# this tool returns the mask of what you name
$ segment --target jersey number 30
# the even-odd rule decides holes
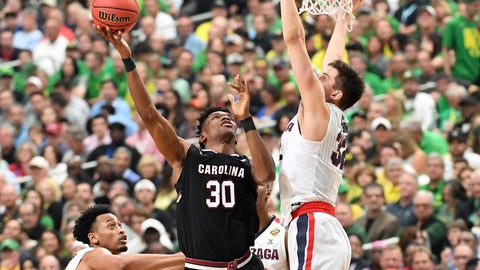
[[[231,180],[220,182],[217,180],[209,180],[206,185],[206,187],[210,192],[210,197],[206,201],[207,206],[210,208],[217,208],[221,205],[225,208],[233,208],[235,205],[235,185]]]

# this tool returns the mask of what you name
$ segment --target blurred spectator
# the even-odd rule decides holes
[[[177,20],[177,37],[180,41],[180,45],[186,50],[190,51],[193,55],[194,58],[205,46],[198,36],[195,35],[194,30],[194,26],[191,18],[187,16],[180,16]],[[160,23],[163,25],[163,22]]]
[[[60,236],[57,232],[51,230],[47,230],[42,233],[40,242],[40,246],[45,250],[46,255],[52,255],[59,260],[60,265],[63,266],[59,270],[65,268],[70,258],[67,254],[62,245],[62,240]],[[46,259],[42,258],[42,261]],[[51,267],[47,269],[52,269]]]
[[[361,237],[353,233],[348,235],[352,252],[350,266],[349,270],[350,269],[355,270],[370,269],[368,263],[368,262],[365,258],[364,251],[362,247],[364,243],[361,238]]]
[[[162,223],[155,219],[150,218],[144,221],[141,226],[142,238],[146,245],[146,250],[141,253],[155,253],[166,254],[171,253],[174,248],[173,244],[170,240],[168,236]],[[152,252],[151,246],[156,243],[160,243],[161,247],[159,247],[160,249],[155,248],[156,252]]]
[[[459,79],[464,80],[467,85],[470,83],[479,84],[480,68],[480,54],[478,54],[478,46],[473,43],[465,42],[468,40],[478,38],[479,34],[479,31],[475,22],[475,17],[478,13],[480,9],[478,1],[472,0],[463,1],[465,8],[464,13],[460,13],[447,23],[444,30],[442,43],[443,45],[444,69],[448,75],[452,75]]]
[[[85,100],[78,97],[75,93],[74,87],[83,87],[79,85],[71,85],[72,82],[64,81],[63,80],[55,84],[53,92],[57,93],[62,96],[66,104],[64,110],[64,116],[70,123],[74,123],[84,129],[86,126],[87,119],[90,114],[90,108],[88,104]],[[67,57],[67,59],[63,65],[74,65],[74,63],[70,63],[72,59]]]
[[[130,151],[132,153],[131,166],[132,169],[135,169],[140,156],[139,152],[133,147],[127,145],[125,141],[126,137],[125,131],[126,127],[122,123],[114,122],[109,125],[110,135],[112,139],[111,143],[107,145],[100,145],[91,152],[87,158],[87,162],[88,161],[96,160],[99,156],[104,155],[112,159],[115,150],[119,147],[127,147]]]
[[[124,99],[119,96],[118,89],[118,85],[111,79],[105,79],[101,85],[100,94],[101,98],[95,102],[92,106],[90,114],[91,116],[95,116],[101,113],[101,110],[104,105],[109,104],[114,107],[114,115],[123,118],[127,121],[131,121],[130,112],[130,108]]]
[[[208,21],[201,23],[197,26],[195,30],[195,34],[200,40],[204,42],[208,42],[209,38],[209,32],[211,29],[213,25],[213,20],[218,17],[228,18],[228,12],[226,3],[222,0],[216,0],[212,2],[211,6],[211,10],[210,10],[212,18]]]
[[[37,18],[37,12],[33,9],[29,8],[24,10],[22,14],[21,25],[21,30],[15,31],[13,38],[13,43],[14,47],[23,50],[27,49],[28,50],[33,51],[35,47],[41,39],[43,37],[43,33],[38,29]]]
[[[87,154],[85,147],[86,148],[83,142],[86,136],[84,129],[76,125],[72,125],[67,128],[65,133],[64,138],[68,147],[67,151],[63,153],[63,158],[58,162],[65,162],[74,157],[80,157],[84,162],[87,158]]]
[[[350,204],[355,204],[359,203],[362,204],[364,203],[361,197],[364,191],[364,189],[368,184],[376,182],[377,178],[374,167],[369,166],[358,166],[352,171],[353,175],[349,185],[348,196]],[[352,166],[351,163],[356,161],[355,159],[347,161],[347,167]]]
[[[470,176],[470,187],[471,195],[469,198],[460,208],[458,212],[458,217],[464,220],[469,226],[469,227],[476,226],[480,225],[479,219],[477,213],[480,207],[474,202],[480,199],[480,170],[477,169],[472,172]]]
[[[40,222],[41,213],[39,209],[31,202],[26,201],[20,204],[19,209],[19,216],[22,221],[22,230],[27,234],[29,239],[39,241],[43,232],[44,232],[46,228]]]
[[[69,201],[75,198],[76,194],[76,183],[74,179],[70,177],[67,177],[60,186],[62,195],[59,201],[61,202],[62,207]],[[63,219],[63,214],[62,217]]]
[[[398,149],[399,156],[405,163],[406,166],[412,168],[416,174],[420,174],[424,173],[427,161],[427,157],[425,153],[409,133],[402,130],[398,130],[392,139],[394,147]]]
[[[50,18],[45,23],[45,32],[44,39],[38,42],[33,51],[33,55],[34,63],[37,65],[50,76],[54,74],[61,66],[65,60],[65,52],[69,42],[67,38],[61,35],[60,31],[62,27],[62,23],[58,19]]]
[[[15,129],[11,124],[7,123],[4,123],[0,124],[0,143],[2,158],[4,160],[9,164],[15,162],[16,158],[16,148],[14,143],[14,139]]]
[[[166,211],[161,210],[155,207],[154,203],[157,191],[154,184],[149,180],[143,179],[135,184],[134,191],[134,197],[138,203],[138,206],[148,211],[150,216],[155,219],[162,223],[165,228],[166,232],[171,240],[176,240],[176,234],[172,223],[173,217],[169,215]]]
[[[437,85],[436,81],[438,74],[436,70],[432,59],[429,53],[424,50],[419,51],[417,56],[418,62],[418,67],[421,73],[419,79],[420,86],[419,87],[420,91],[430,93],[436,89]]]
[[[468,200],[467,192],[460,182],[461,181],[455,180],[451,180],[446,182],[443,188],[442,199],[444,203],[437,211],[436,215],[444,224],[448,224],[454,220],[457,216],[458,211],[463,203]]]
[[[113,74],[113,64],[100,53],[96,52],[92,50],[86,50],[83,60],[86,68],[88,77],[85,96],[82,97],[91,105],[97,102],[101,99],[99,95],[104,81],[106,77],[109,78],[108,74]],[[93,43],[93,36],[91,42]]]
[[[61,226],[62,212],[62,206],[59,201],[60,197],[60,189],[57,183],[49,181],[43,181],[38,184],[37,190],[38,190],[43,200],[43,204],[42,208],[44,209],[45,213],[52,217],[53,221],[53,228],[59,232]]]
[[[85,138],[83,142],[86,148],[85,151],[89,154],[92,150],[101,145],[106,145],[111,143],[111,139],[109,130],[108,126],[109,126],[108,120],[106,116],[102,114],[100,114],[91,118],[87,121],[87,125],[86,129],[90,135]]]
[[[467,160],[469,167],[476,169],[480,169],[480,154],[472,152],[468,145],[468,134],[463,132],[460,130],[454,130],[449,133],[447,138],[449,143],[450,149],[450,157],[448,165],[449,165],[448,171],[453,171],[453,161],[455,158],[459,158],[463,157]]]
[[[388,89],[386,84],[385,84],[380,76],[368,70],[368,64],[366,56],[364,54],[357,52],[353,52],[349,54],[349,60],[353,69],[362,77],[366,85],[370,86],[373,91],[373,95],[375,96],[387,93]],[[373,36],[370,42],[374,42],[379,38]],[[385,68],[384,72],[387,70]]]
[[[48,161],[50,169],[49,170],[49,175],[57,184],[61,184],[67,176],[67,167],[66,163],[62,162],[62,158],[63,154],[60,149],[60,148],[54,145],[49,144],[44,147],[41,155]]]
[[[39,265],[37,259],[36,259],[33,257],[29,257],[25,259],[21,262],[20,270],[39,270]]]
[[[420,186],[419,189],[420,190],[430,191],[433,195],[433,205],[434,213],[437,213],[438,209],[444,204],[443,197],[443,190],[446,183],[445,174],[445,164],[443,159],[440,155],[436,154],[430,154],[427,159],[426,174],[428,176],[429,182],[426,184]]]
[[[52,216],[47,212],[46,211],[46,204],[43,196],[39,191],[39,190],[32,188],[33,189],[28,189],[25,193],[23,202],[31,202],[40,213],[40,218],[39,223],[44,227],[47,229],[54,229],[54,222]],[[61,218],[61,215],[59,215],[58,218]]]
[[[42,92],[38,90],[37,86],[34,84],[37,84],[39,80],[38,77],[30,77],[27,82],[28,87],[34,88],[35,91],[28,95],[28,101],[25,105],[24,108],[25,122],[29,127],[35,124],[44,124],[40,122],[40,117],[43,110],[48,107],[49,103],[48,98],[44,96]],[[27,87],[25,91],[29,90]],[[52,109],[54,108],[49,108]]]
[[[426,130],[422,130],[422,126],[420,121],[415,118],[408,118],[410,119],[403,120],[400,124],[400,129],[405,131],[411,134],[414,139],[419,145],[422,150],[428,155],[432,153],[436,153],[444,157],[449,151],[449,146],[447,140],[440,134],[436,132]]]
[[[371,123],[370,127],[371,133],[372,131],[372,136],[378,148],[379,148],[383,145],[390,143],[390,142],[393,137],[395,133],[395,131],[392,126],[391,122],[387,119],[383,117],[375,117]]]
[[[398,201],[390,203],[386,206],[386,210],[397,218],[401,228],[404,228],[411,225],[415,225],[416,221],[414,210],[413,199],[415,195],[418,190],[417,176],[411,173],[407,172],[403,172],[399,177],[398,181],[398,185],[400,197]]]
[[[116,148],[113,154],[112,161],[113,169],[115,174],[123,179],[128,181],[130,187],[132,186],[141,179],[141,176],[136,173],[132,168],[132,153],[129,148],[123,146],[119,146],[121,147]]]
[[[274,119],[276,114],[281,107],[279,90],[271,84],[266,83],[261,89],[259,93],[263,106],[259,108],[255,116],[260,121],[266,121]]]
[[[422,130],[431,130],[436,128],[436,122],[437,118],[436,109],[435,103],[433,99],[430,95],[426,93],[420,92],[419,84],[419,80],[412,72],[408,71],[403,76],[403,86],[404,92],[406,99],[405,103],[406,117],[414,117],[418,119],[422,122]]]
[[[10,220],[14,220],[18,218],[18,208],[17,201],[19,198],[18,192],[13,185],[5,184],[2,188],[0,192],[0,203],[4,208],[3,213],[0,214],[0,236],[2,232],[3,232],[6,225]],[[0,240],[4,240],[1,237]]]
[[[25,122],[23,121],[25,120],[24,115],[23,106],[15,103],[11,105],[5,113],[5,115],[4,120],[7,121],[13,125],[16,131],[15,134],[15,146],[19,147],[20,143],[21,143],[26,141],[28,137],[28,128]]]
[[[76,186],[76,194],[75,199],[81,201],[84,205],[89,206],[94,205],[94,202],[95,196],[93,192],[93,188],[91,183],[86,181],[79,181]]]
[[[155,31],[161,33],[166,41],[175,39],[177,36],[177,32],[176,25],[175,21],[171,15],[161,10],[158,1],[154,0],[144,0],[143,4],[144,6],[144,10],[151,16],[155,19]]]
[[[435,266],[435,261],[433,255],[429,249],[425,247],[420,247],[416,248],[412,255],[412,263],[411,270],[432,270],[436,269]]]
[[[276,117],[281,114],[292,113],[297,113],[300,102],[300,98],[298,94],[296,85],[291,82],[287,82],[281,85],[281,96],[284,103],[280,109],[278,109],[276,113]]]
[[[1,242],[0,247],[1,255],[2,261],[1,259],[0,268],[3,270],[3,269],[8,270],[13,270],[20,269],[20,253],[19,248],[20,248],[19,244],[16,240],[12,239],[6,239],[2,241]]]
[[[16,150],[15,161],[9,165],[9,170],[15,174],[15,176],[20,177],[27,176],[29,173],[29,163],[32,158],[36,156],[38,152],[36,147],[32,142],[27,141],[20,144]]]
[[[382,270],[395,269],[402,269],[404,264],[402,251],[399,246],[393,246],[391,247],[386,247],[383,251],[380,260],[380,265]]]
[[[364,214],[358,218],[357,223],[364,228],[367,233],[367,241],[372,242],[378,240],[386,239],[397,235],[399,230],[399,224],[396,217],[389,213],[383,208],[385,199],[384,198],[384,194],[382,186],[376,183],[370,183],[365,186],[362,198],[366,207],[366,210]]]
[[[403,160],[399,157],[391,157],[387,162],[384,167],[384,171],[377,174],[377,182],[383,186],[385,195],[385,201],[388,205],[388,203],[392,203],[400,199],[399,184],[399,178],[404,172],[408,170],[404,164]]]
[[[453,255],[453,264],[455,268],[456,269],[461,270],[465,270],[466,265],[469,260],[475,257],[475,255],[469,245],[463,244],[459,244],[454,248]]]
[[[14,31],[10,29],[3,29],[0,33],[0,58],[2,62],[13,61],[18,59],[20,50],[19,48],[14,47],[14,38],[13,40]]]
[[[447,231],[446,225],[434,216],[433,206],[434,200],[433,194],[429,191],[422,190],[418,191],[414,198],[415,215],[417,220],[417,227],[428,234],[430,241],[432,253],[438,258],[440,258],[440,253],[445,247],[447,243],[447,239],[446,235]]]
[[[61,265],[61,263],[58,258],[52,255],[46,255],[39,259],[39,270],[61,270],[63,269]]]
[[[335,209],[335,215],[348,235],[355,235],[360,238],[359,240],[363,243],[367,240],[367,235],[365,229],[355,222],[353,212],[350,204],[345,202],[337,202]]]
[[[163,163],[159,163],[155,156],[147,154],[144,154],[140,159],[137,166],[137,170],[143,179],[147,179],[151,181],[155,186],[157,190],[159,189],[162,184],[164,180],[162,173],[163,167],[164,167]]]

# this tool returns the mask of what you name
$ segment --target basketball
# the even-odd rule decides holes
[[[94,23],[96,25],[103,27],[109,26],[112,31],[116,32],[120,31],[124,33],[130,31],[134,27],[137,22],[140,13],[138,4],[136,0],[93,0],[91,7],[91,11]]]

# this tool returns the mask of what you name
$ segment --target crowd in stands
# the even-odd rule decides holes
[[[343,57],[366,81],[366,93],[346,114],[350,124],[348,149],[345,153],[344,180],[339,190],[336,215],[349,236],[352,248],[351,270],[362,269],[475,269],[479,257],[480,215],[480,0],[365,0],[356,12]],[[88,0],[0,0],[0,269],[63,269],[73,254],[85,245],[73,239],[72,231],[75,219],[91,204],[110,204],[128,233],[130,253],[169,253],[177,251],[175,220],[176,191],[170,181],[172,170],[137,114],[129,92],[122,59],[93,28]],[[122,35],[130,44],[137,67],[158,111],[170,121],[180,137],[195,140],[197,117],[209,106],[228,106],[228,83],[236,73],[248,80],[252,97],[251,112],[262,136],[277,164],[281,133],[298,109],[300,100],[283,39],[278,0],[139,0],[141,16],[134,30]],[[301,14],[306,30],[307,50],[316,69],[321,72],[322,62],[335,22],[331,16]],[[237,153],[248,155],[249,151],[244,134],[238,134]],[[270,210],[277,214],[279,201],[277,186],[271,199]],[[212,17],[194,21],[195,16],[207,12]]]

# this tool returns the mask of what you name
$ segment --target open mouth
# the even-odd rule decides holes
[[[232,127],[233,126],[231,122],[229,121],[223,121],[221,124],[221,126]]]

